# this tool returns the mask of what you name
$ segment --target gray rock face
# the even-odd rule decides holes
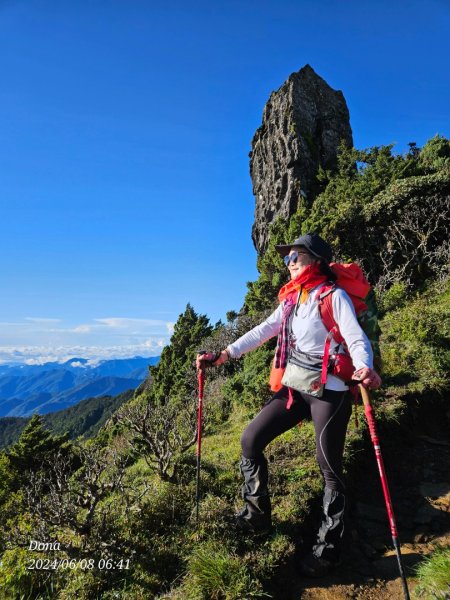
[[[263,121],[253,137],[250,164],[250,170],[256,202],[255,219],[252,231],[252,238],[257,251],[261,254],[268,248],[268,226],[279,215],[288,218],[296,211],[301,195],[311,201],[316,190],[315,179],[319,166],[329,170],[336,167],[337,148],[343,139],[350,147],[353,143],[349,119],[349,112],[342,92],[334,90],[307,65],[298,72],[291,75],[278,91],[272,93],[264,108]]]

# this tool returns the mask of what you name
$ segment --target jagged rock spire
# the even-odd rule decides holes
[[[267,249],[269,224],[279,215],[289,217],[295,212],[301,195],[311,200],[315,192],[315,179],[319,166],[329,169],[336,167],[337,149],[341,140],[350,146],[353,142],[349,119],[349,112],[342,92],[334,90],[308,65],[291,75],[278,91],[272,93],[264,108],[262,125],[258,128],[253,138],[250,156],[250,170],[256,202],[255,219],[252,231],[252,239],[259,254]]]

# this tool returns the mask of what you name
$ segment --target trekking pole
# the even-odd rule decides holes
[[[198,402],[197,425],[197,445],[196,454],[197,460],[196,483],[196,515],[197,527],[199,523],[199,513],[200,491],[200,476],[201,454],[202,428],[203,395],[205,374],[204,369],[204,365],[201,365],[197,372],[198,384]],[[199,354],[205,354],[206,352],[200,350]]]
[[[406,577],[403,568],[397,530],[393,508],[386,475],[378,436],[372,407],[370,403],[370,399],[368,391],[364,386],[360,384],[360,389],[363,402],[365,415],[368,423],[371,439],[373,444],[380,476],[391,532],[393,544],[396,552],[398,565],[402,582],[404,596],[406,600],[410,600]]]

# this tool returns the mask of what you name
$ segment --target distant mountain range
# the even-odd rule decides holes
[[[158,364],[159,357],[144,358],[136,357],[127,359],[104,360],[93,366],[85,358],[73,358],[63,363],[50,362],[40,365],[0,365],[0,416],[28,416],[34,413],[44,414],[61,410],[73,405],[85,399],[103,396],[116,396],[127,390],[137,388],[148,375],[148,366]]]

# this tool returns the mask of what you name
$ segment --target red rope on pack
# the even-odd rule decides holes
[[[337,327],[333,327],[329,332],[326,338],[324,348],[324,353],[322,365],[321,382],[324,386],[327,382],[328,368],[331,341],[333,337],[335,332],[337,331]]]

